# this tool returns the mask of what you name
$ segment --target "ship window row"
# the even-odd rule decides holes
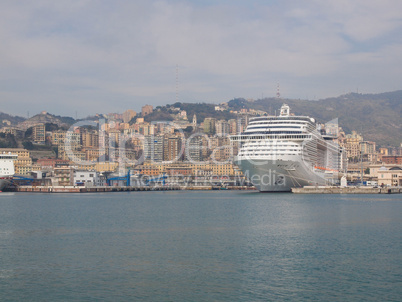
[[[276,152],[280,151],[295,152],[300,152],[303,150],[299,149],[262,149],[258,150],[252,149],[245,149],[241,152]]]
[[[301,149],[283,149],[271,148],[267,149],[261,148],[256,149],[254,148],[244,148],[243,150],[246,152],[256,152],[265,151],[269,152],[284,151],[301,151]]]
[[[249,125],[256,125],[261,124],[261,125],[265,124],[269,125],[267,124],[300,124],[304,125],[309,123],[306,121],[280,121],[276,120],[274,121],[251,121],[250,120]]]
[[[303,149],[301,148],[285,146],[246,146],[242,148],[242,150],[253,151],[270,151],[281,150],[288,151],[286,150],[294,151],[292,150],[298,151]]]
[[[246,133],[250,133],[249,132],[255,134],[300,134],[303,132],[301,131],[253,131],[251,132],[252,128],[251,130],[246,130]]]
[[[271,146],[299,146],[301,145],[294,143],[296,142],[290,141],[279,140],[275,140],[263,141],[265,140],[256,141],[252,140],[254,141],[246,141],[247,145],[252,145]]]
[[[247,145],[243,147],[262,147],[260,148],[269,147],[284,147],[288,148],[292,147],[296,147],[297,148],[302,146],[295,144],[284,144],[283,142],[279,143],[273,143],[275,142],[270,143],[258,142],[247,142]]]
[[[286,150],[288,149],[271,149],[267,150],[261,149],[263,150],[243,150],[239,153],[253,153],[257,154],[263,152],[268,153],[285,152],[300,152],[301,150],[292,149]]]
[[[281,116],[283,117],[272,117],[266,118],[268,117],[256,118],[252,118],[251,117],[250,122],[263,121],[279,121],[288,120],[288,119],[292,121],[299,120],[297,121],[302,121],[311,122],[310,118],[308,117],[297,117],[293,116],[285,117]]]
[[[245,150],[253,150],[257,151],[261,150],[265,151],[274,150],[282,150],[277,148],[284,148],[283,150],[301,150],[301,148],[297,148],[284,145],[276,145],[274,146],[246,146],[242,149]]]
[[[239,154],[239,156],[243,156],[247,157],[247,156],[251,157],[258,156],[275,156],[273,157],[281,156],[298,155],[302,155],[299,153],[281,153],[269,154],[260,153],[256,154]]]
[[[275,136],[275,135],[267,137],[268,136],[251,136],[245,135],[240,138],[241,139],[248,141],[251,141],[255,139],[259,140],[268,139],[290,139],[304,139],[311,138],[311,136],[307,135],[293,135]],[[238,138],[236,137],[233,139],[235,140]]]
[[[250,126],[246,129],[248,130],[259,129],[263,129],[270,128],[268,129],[275,128],[294,128],[299,129],[302,127],[300,126],[292,126],[288,125],[278,126],[263,126],[257,125],[259,126]]]
[[[280,124],[293,124],[304,125],[308,124],[307,122],[293,121],[265,121],[261,122],[262,121],[258,122],[250,122],[249,125],[270,125],[275,124],[273,125]]]
[[[273,154],[265,153],[258,153],[254,154],[239,154],[239,156],[248,157],[252,157],[259,156],[257,157],[264,156],[268,156],[275,157],[281,155],[292,156],[299,156],[302,154],[300,153],[277,153]]]
[[[278,140],[287,139],[306,139],[311,138],[311,135],[263,135],[259,135],[259,136],[248,134],[249,135],[245,134],[246,135],[233,136],[231,139],[234,141],[238,141],[251,142],[254,140],[269,140],[280,139]]]

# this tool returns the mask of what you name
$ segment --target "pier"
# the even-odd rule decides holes
[[[135,186],[137,187],[129,186],[96,186],[92,187],[74,186],[20,186],[15,188],[11,189],[11,191],[16,192],[44,193],[90,193],[113,192],[136,191],[164,191],[181,190],[180,186]]]
[[[157,186],[95,186],[91,187],[77,186],[21,186],[10,188],[7,191],[16,192],[43,193],[92,193],[113,192],[136,191],[163,191],[186,190],[255,190],[255,187],[243,186],[229,186],[224,188],[211,186],[191,186],[169,185],[161,186],[155,185]]]
[[[230,186],[226,187],[206,186],[194,186],[167,185],[163,186],[95,186],[91,187],[77,186],[20,186],[8,189],[7,191],[18,192],[41,193],[95,193],[114,192],[137,191],[163,191],[186,190],[203,190],[201,191],[210,190],[256,190],[255,187],[243,186]],[[302,188],[292,188],[292,193],[297,194],[402,194],[402,187],[386,187],[382,188],[366,187],[342,187],[320,186],[306,186]]]
[[[383,187],[385,188],[377,187],[379,188],[360,186],[362,187],[342,187],[320,186],[306,186],[302,188],[292,188],[292,193],[299,194],[398,194],[402,193],[402,187]]]

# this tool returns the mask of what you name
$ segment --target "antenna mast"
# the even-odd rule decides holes
[[[179,84],[179,68],[177,63],[176,65],[176,103],[177,103],[179,98],[178,94]]]
[[[281,96],[280,95],[280,87],[278,82],[277,87],[277,91],[276,96],[279,100]]]

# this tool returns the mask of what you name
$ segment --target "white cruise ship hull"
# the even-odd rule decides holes
[[[0,191],[1,191],[6,188],[9,184],[10,183],[9,180],[5,179],[0,179]]]
[[[240,160],[237,158],[234,163],[239,166],[245,175],[260,192],[290,192],[292,188],[314,185],[326,185],[325,174],[326,173],[315,171],[307,166],[302,160],[298,161],[292,160],[274,160],[264,159]]]

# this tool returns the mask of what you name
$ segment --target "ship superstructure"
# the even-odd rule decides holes
[[[280,116],[268,116],[252,118],[245,132],[231,137],[231,142],[239,144],[239,152],[234,161],[260,192],[290,191],[292,187],[301,187],[307,185],[323,185],[336,182],[339,171],[342,167],[342,153],[335,136],[325,135],[323,130],[319,129],[314,119],[307,116],[297,116],[291,115],[289,106],[285,104],[281,107]]]
[[[14,167],[14,162],[18,157],[18,155],[9,153],[0,153],[0,191],[9,184],[10,180],[13,176],[15,172]]]

